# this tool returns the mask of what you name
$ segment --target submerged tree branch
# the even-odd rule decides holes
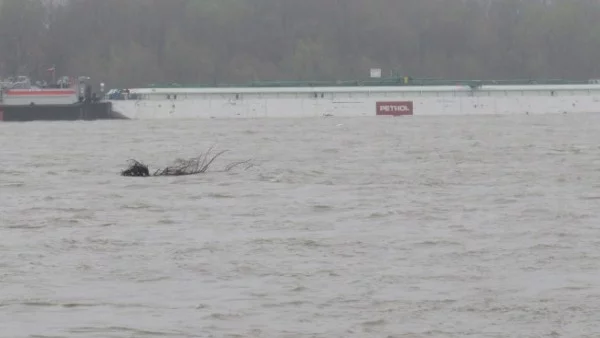
[[[147,165],[134,159],[130,160],[129,167],[121,172],[121,176],[136,177],[161,176],[180,176],[195,175],[205,173],[217,158],[224,154],[227,150],[222,151],[212,154],[213,146],[207,152],[203,153],[196,157],[188,159],[176,159],[173,164],[164,168],[156,170],[152,175]],[[224,170],[226,173],[236,167],[247,164],[246,170],[252,166],[249,160],[229,163]]]

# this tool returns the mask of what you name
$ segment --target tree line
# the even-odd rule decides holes
[[[296,0],[0,0],[0,76],[27,75],[33,78],[48,78],[48,69],[55,66],[57,74],[84,75],[112,87],[174,82],[188,84],[199,83],[246,82],[258,80],[342,80],[367,78],[370,68],[382,68],[385,76],[394,73],[419,78],[485,79],[496,78],[564,78],[577,79],[600,78],[600,0],[588,0]]]

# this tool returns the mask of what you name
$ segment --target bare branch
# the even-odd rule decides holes
[[[131,159],[129,168],[121,172],[122,176],[138,177],[155,176],[180,176],[195,175],[205,173],[216,159],[226,152],[228,150],[221,151],[212,155],[211,153],[214,147],[210,147],[206,153],[200,154],[200,156],[189,159],[176,159],[172,165],[155,171],[151,176],[149,172],[148,166],[136,160]],[[245,164],[249,164],[250,160],[244,161],[231,163],[226,167],[225,171],[229,171],[238,166]],[[253,165],[251,163],[246,169],[247,169]]]
[[[225,172],[229,172],[230,171],[236,167],[241,166],[247,164],[245,170],[247,170],[255,165],[252,162],[251,164],[251,160],[245,160],[247,161],[242,161],[234,162],[226,166],[224,170]]]

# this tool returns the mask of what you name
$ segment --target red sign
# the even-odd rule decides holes
[[[391,102],[376,102],[376,115],[400,116],[413,115],[413,101],[395,101]]]

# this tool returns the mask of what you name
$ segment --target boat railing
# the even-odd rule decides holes
[[[31,85],[29,81],[17,81],[19,82],[11,81],[3,81],[5,82],[0,82],[0,88],[4,90],[11,89],[27,89],[31,87]]]
[[[591,80],[543,79],[507,79],[493,80],[459,79],[455,80],[449,79],[425,78],[415,78],[408,76],[402,77],[396,77],[372,79],[354,80],[312,81],[255,81],[243,84],[188,84],[184,85],[176,83],[172,83],[160,84],[156,83],[148,85],[149,88],[217,88],[241,87],[244,88],[261,87],[352,87],[370,86],[374,87],[381,86],[468,86],[472,88],[488,85],[561,85],[590,84]]]

